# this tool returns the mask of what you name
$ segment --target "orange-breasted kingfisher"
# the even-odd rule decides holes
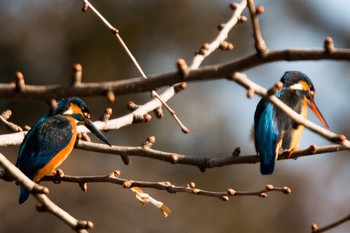
[[[77,97],[73,97],[69,98],[57,99],[57,107],[53,109],[50,109],[49,113],[40,118],[38,122],[30,130],[25,137],[21,145],[16,165],[22,172],[35,182],[39,182],[43,176],[53,173],[56,168],[66,159],[71,152],[75,144],[77,136],[77,124],[83,124],[100,139],[105,143],[111,146],[111,144],[108,140],[93,124],[90,119],[90,112],[83,100]],[[29,196],[29,192],[22,186],[20,186],[20,192],[19,203],[21,204],[27,200]]]
[[[281,110],[275,106],[269,101],[263,98],[262,98],[257,106],[254,117],[254,133],[255,147],[257,152],[260,156],[260,168],[261,174],[266,175],[274,173],[275,161],[278,157],[279,153],[287,151],[290,155],[298,148],[304,126],[298,124],[293,121]],[[329,127],[314,101],[315,94],[316,94],[314,86],[311,80],[304,73],[297,71],[286,71],[280,81],[283,83],[283,87],[274,95],[278,98],[292,109],[306,119],[307,117],[307,106],[309,106],[323,125],[327,128]]]

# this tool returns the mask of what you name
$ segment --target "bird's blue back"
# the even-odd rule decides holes
[[[60,151],[67,146],[72,136],[72,127],[67,119],[63,116],[58,115],[52,116],[44,115],[32,128],[25,137],[20,149],[16,165],[19,169],[31,179],[34,178],[37,171],[42,168]],[[28,198],[29,194],[21,185],[20,203],[22,203]]]
[[[284,112],[276,107],[270,102],[264,99],[261,99],[257,107],[254,117],[254,126],[255,146],[256,150],[260,155],[261,160],[260,167],[261,174],[272,174],[275,165],[276,151],[278,141],[283,138],[281,148],[288,150],[293,136],[291,132],[293,128],[299,126],[293,122]],[[302,107],[303,92],[284,88],[274,95],[285,103],[295,111],[300,114]]]

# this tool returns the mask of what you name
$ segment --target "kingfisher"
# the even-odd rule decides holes
[[[296,123],[281,110],[275,106],[269,101],[263,98],[262,98],[257,106],[254,117],[254,138],[256,151],[260,156],[260,172],[264,175],[272,174],[275,166],[275,160],[277,160],[279,153],[288,152],[289,156],[298,148],[304,126]],[[274,95],[296,112],[306,119],[307,117],[307,105],[312,110],[323,125],[329,130],[329,127],[314,101],[316,92],[313,84],[309,77],[303,73],[298,71],[286,71],[280,80],[283,85],[283,87]]]
[[[22,143],[20,148],[16,165],[25,175],[35,182],[39,182],[42,177],[49,174],[54,173],[54,171],[68,156],[71,152],[75,144],[77,136],[77,124],[83,124],[102,141],[110,146],[112,145],[108,140],[93,124],[90,119],[90,112],[83,100],[77,97],[57,99],[57,106],[49,110],[48,114],[42,116],[26,135]],[[19,203],[21,204],[27,200],[29,196],[29,192],[20,184],[20,192]]]

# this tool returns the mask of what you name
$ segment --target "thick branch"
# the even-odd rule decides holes
[[[49,199],[45,193],[47,193],[47,189],[35,183],[31,180],[25,175],[15,166],[2,154],[0,152],[0,165],[4,167],[6,171],[6,176],[10,176],[26,188],[31,191],[31,193],[41,204],[40,210],[48,211],[53,214],[59,218],[77,232],[81,233],[88,232],[84,229],[92,228],[92,223],[88,221],[84,221],[78,220],[62,209]]]
[[[55,85],[26,85],[20,90],[16,90],[16,84],[0,84],[0,99],[14,99],[23,100],[32,99],[51,100],[49,99],[71,96],[78,96],[82,97],[91,96],[105,96],[108,91],[112,91],[117,95],[124,95],[134,93],[144,92],[166,86],[170,86],[184,81],[183,76],[178,72],[173,72],[148,76],[148,80],[144,80],[139,77],[130,79],[110,82],[88,83],[82,83],[77,86]],[[285,50],[271,51],[264,57],[254,54],[223,65],[218,65],[204,66],[195,70],[191,70],[186,77],[186,82],[222,79],[230,76],[235,72],[239,72],[243,71],[272,62],[283,61],[322,60],[337,60],[350,61],[350,49],[335,49],[331,54],[322,49],[316,50],[290,49]]]
[[[212,168],[232,165],[233,164],[254,164],[260,162],[260,159],[258,155],[244,155],[240,156],[234,153],[232,156],[220,157],[219,156],[213,157],[207,157],[195,155],[186,155],[170,152],[161,151],[144,147],[130,147],[114,146],[110,147],[103,144],[88,142],[80,140],[75,147],[80,149],[102,153],[113,154],[124,156],[139,156],[168,162],[174,164],[184,164],[198,167],[203,171],[208,168]],[[308,148],[295,151],[290,158],[287,153],[284,153],[279,156],[277,160],[293,159],[318,154],[347,150],[347,148],[341,145],[334,145],[318,147],[313,145]]]

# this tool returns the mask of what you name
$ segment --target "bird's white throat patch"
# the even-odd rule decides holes
[[[303,90],[303,85],[299,83],[295,84],[294,84],[290,86],[290,89],[297,90]]]

